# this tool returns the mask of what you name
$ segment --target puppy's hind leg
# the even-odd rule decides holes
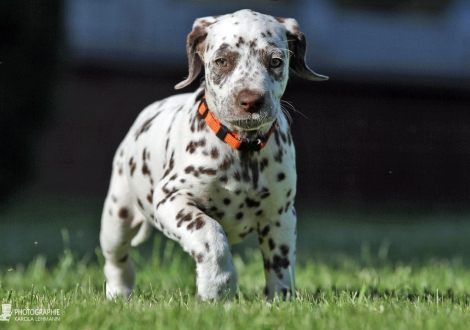
[[[133,204],[127,183],[125,177],[114,172],[112,176],[109,191],[106,198],[102,215],[100,238],[100,242],[105,261],[104,272],[106,279],[106,293],[108,299],[113,299],[120,295],[127,300],[133,290],[134,278],[135,276],[132,262],[129,256],[131,241],[138,231],[143,222],[144,218]]]

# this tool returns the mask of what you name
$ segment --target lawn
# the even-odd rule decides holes
[[[436,329],[468,329],[470,325],[470,269],[464,252],[468,250],[469,225],[461,220],[465,217],[453,214],[446,222],[436,219],[422,222],[415,214],[407,215],[415,219],[411,225],[407,219],[402,223],[389,219],[404,218],[404,214],[322,211],[300,214],[303,220],[299,226],[299,261],[297,267],[297,290],[290,303],[281,300],[267,301],[261,296],[264,285],[261,256],[253,239],[247,244],[234,250],[234,262],[239,275],[239,294],[237,299],[224,303],[203,303],[196,298],[194,263],[175,243],[157,235],[142,248],[133,250],[132,255],[137,271],[135,294],[128,300],[106,301],[104,294],[105,284],[102,272],[103,259],[100,250],[81,252],[78,242],[96,239],[92,234],[83,231],[96,225],[96,220],[82,228],[76,224],[77,217],[85,224],[96,216],[99,206],[82,206],[80,213],[69,203],[65,213],[62,206],[56,211],[69,221],[68,229],[51,230],[50,234],[24,233],[25,240],[31,240],[32,249],[58,238],[63,246],[57,260],[40,253],[26,263],[14,263],[4,256],[0,270],[0,299],[2,304],[12,304],[11,310],[40,309],[58,310],[55,321],[35,321],[36,316],[29,316],[30,321],[19,321],[14,313],[8,323],[0,321],[0,328],[11,329],[135,329],[146,328],[169,329]],[[7,236],[5,228],[14,230],[4,222],[1,226],[0,240]],[[20,217],[16,211],[2,215],[11,219]],[[31,214],[41,217],[40,202]],[[352,221],[359,215],[363,221]],[[28,218],[29,210],[21,216]],[[315,244],[311,244],[309,237],[313,237]],[[14,235],[22,235],[20,229]],[[371,224],[372,219],[381,220]]]
[[[469,302],[470,272],[459,260],[431,260],[425,263],[395,264],[385,261],[378,261],[371,264],[367,261],[338,256],[334,259],[322,260],[318,258],[304,262],[298,268],[298,289],[291,303],[278,300],[266,301],[261,295],[263,284],[261,255],[256,251],[248,248],[243,259],[240,255],[235,255],[235,264],[239,273],[239,298],[227,303],[204,303],[195,299],[194,262],[188,257],[171,241],[161,240],[158,235],[153,245],[159,250],[164,242],[164,253],[160,257],[144,258],[137,250],[132,254],[138,271],[135,294],[128,300],[106,301],[104,294],[104,283],[100,265],[102,258],[97,262],[79,259],[67,248],[56,266],[47,268],[44,257],[37,257],[28,267],[3,270],[1,274],[0,297],[2,303],[12,303],[12,309],[59,309],[59,321],[18,321],[13,314],[8,325],[2,324],[5,328],[12,329],[34,328],[79,329],[141,328],[182,329],[362,329],[468,329],[470,312]]]

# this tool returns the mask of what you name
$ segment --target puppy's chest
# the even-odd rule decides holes
[[[221,224],[225,231],[230,242],[234,243],[242,240],[250,233],[256,230],[268,221],[275,221],[293,202],[295,186],[295,173],[285,173],[285,167],[275,164],[269,165],[271,158],[267,156],[259,156],[242,158],[235,162],[227,169],[219,169],[218,173],[212,177],[195,178],[188,180],[191,185],[187,188],[192,192],[193,200],[201,210]]]

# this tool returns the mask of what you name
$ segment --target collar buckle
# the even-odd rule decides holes
[[[267,139],[258,138],[252,139],[246,138],[242,138],[240,139],[241,143],[240,147],[238,148],[239,150],[248,151],[258,151],[262,149],[264,145],[263,146],[263,142],[267,142],[268,141],[262,141]]]

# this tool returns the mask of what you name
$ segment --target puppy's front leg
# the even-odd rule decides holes
[[[259,227],[258,232],[258,236],[261,250],[263,257],[266,282],[266,286],[264,290],[265,295],[271,299],[277,294],[286,297],[287,294],[293,294],[295,282],[296,237],[296,221],[295,208],[292,206],[286,210],[282,210],[282,214],[276,219],[272,219],[269,223]]]
[[[165,183],[161,182],[154,192],[155,216],[156,227],[160,229],[164,234],[180,243],[185,251],[189,253],[196,261],[196,271],[198,294],[202,300],[220,300],[227,296],[231,298],[235,295],[236,289],[237,274],[233,264],[228,242],[225,234],[219,223],[200,210],[191,198],[191,194],[181,190],[169,189]]]

